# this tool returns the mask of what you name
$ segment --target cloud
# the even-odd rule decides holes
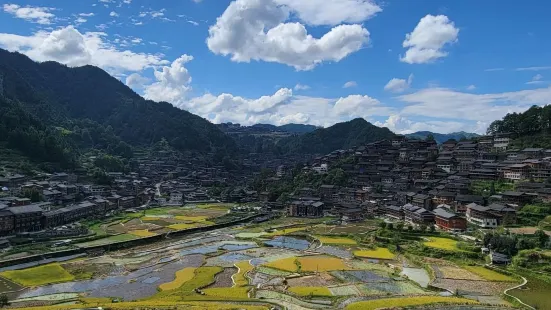
[[[410,86],[413,80],[413,74],[410,74],[407,80],[406,79],[402,79],[394,78],[392,79],[385,85],[384,90],[396,93],[400,93],[406,91]]]
[[[447,16],[443,15],[434,16],[429,14],[422,18],[412,32],[406,35],[406,38],[403,43],[403,47],[408,49],[403,57],[400,57],[400,61],[411,64],[420,64],[433,62],[440,58],[446,57],[448,53],[442,49],[447,45],[457,42],[458,38],[459,30]]]
[[[310,89],[310,86],[301,84],[299,83],[300,84],[296,84],[294,88],[295,91],[302,90],[306,90]]]
[[[55,16],[51,11],[53,11],[53,8],[43,7],[34,7],[30,6],[22,7],[16,4],[4,4],[3,7],[4,12],[11,14],[15,17],[34,23],[42,24],[44,25],[51,24]]]
[[[118,17],[119,15],[119,14],[113,11],[111,11],[109,15],[112,17]]]
[[[190,73],[184,65],[193,60],[193,57],[185,54],[176,59],[170,66],[163,66],[161,70],[155,70],[154,75],[156,82],[145,87],[144,92],[144,97],[156,101],[164,101],[177,104],[186,98],[188,92],[191,88],[190,84],[192,79]]]
[[[476,86],[471,84],[472,85],[469,85],[466,89],[471,91],[476,89]]]
[[[540,71],[551,70],[551,66],[541,66],[537,67],[527,67],[517,68],[514,70],[519,71]]]
[[[391,111],[391,109],[382,105],[378,100],[370,97],[366,95],[350,95],[350,96],[338,99],[335,104],[333,108],[335,115],[342,116],[346,116],[350,118],[361,117],[366,118],[375,115],[388,115]]]
[[[544,81],[543,80],[543,75],[539,74],[537,74],[533,77],[532,77],[531,81],[524,83],[530,85],[539,84],[543,84],[548,82]]]
[[[343,86],[343,88],[350,88],[358,86],[356,85],[358,84],[354,81],[350,81],[346,82]]]
[[[91,17],[95,15],[94,13],[80,13],[79,16],[86,17]]]
[[[491,68],[483,70],[486,72],[490,72],[501,71],[506,70],[503,68]]]
[[[436,118],[469,121],[478,121],[488,123],[501,118],[508,113],[521,112],[533,105],[545,105],[551,103],[551,87],[500,93],[480,94],[467,93],[444,88],[429,88],[421,90],[411,94],[402,95],[395,98],[407,104],[399,113],[405,116],[422,116]]]
[[[275,0],[277,4],[284,5],[296,13],[297,17],[302,21],[310,25],[318,26],[321,25],[329,25],[333,26],[343,23],[360,23],[374,16],[383,9],[370,0],[310,0],[306,1],[302,0]]]
[[[133,71],[140,71],[146,68],[162,65],[167,63],[160,55],[141,53],[137,53],[127,50],[121,50],[105,40],[107,34],[100,32],[87,32],[82,34],[72,26],[68,26],[51,32],[43,31],[39,31],[29,36],[24,36],[4,33],[0,33],[0,46],[11,51],[17,51],[22,53],[37,61],[48,61],[53,60],[71,66],[94,65],[104,69],[110,72]]]
[[[87,22],[87,19],[80,17],[76,19],[75,22],[75,23],[80,24]]]
[[[407,134],[419,131],[429,131],[439,133],[446,133],[462,131],[473,132],[479,132],[477,125],[466,124],[462,122],[430,120],[426,121],[414,121],[398,114],[389,115],[388,119],[383,122],[375,122],[374,124],[381,127],[387,127],[392,131],[399,134]]]
[[[236,0],[230,4],[221,16],[217,18],[217,22],[209,28],[208,47],[214,53],[226,56],[230,55],[233,62],[250,62],[251,60],[282,63],[293,67],[298,70],[310,70],[324,62],[337,62],[366,46],[369,42],[369,32],[363,26],[355,24],[340,25],[333,28],[320,38],[316,38],[307,32],[306,27],[298,22],[286,22],[291,16],[291,12],[298,13],[289,7],[278,5],[277,0]]]
[[[132,73],[126,78],[125,83],[128,86],[132,88],[139,89],[143,88],[145,84],[149,84],[150,80],[149,78],[144,77],[137,73]]]

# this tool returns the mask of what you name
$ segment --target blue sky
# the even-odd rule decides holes
[[[512,112],[520,112],[531,106],[551,103],[551,20],[547,17],[551,3],[540,1],[517,2],[490,0],[439,1],[297,0],[136,0],[18,1],[2,3],[0,17],[0,48],[21,52],[38,61],[55,60],[71,66],[90,64],[101,67],[148,99],[166,101],[217,123],[229,121],[248,125],[261,122],[274,124],[307,123],[324,126],[359,117],[401,133],[423,130],[450,132],[462,130],[483,133],[490,122]]]

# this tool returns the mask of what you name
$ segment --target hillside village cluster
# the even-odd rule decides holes
[[[510,135],[485,136],[473,141],[448,141],[438,146],[435,141],[413,140],[400,136],[347,150],[338,150],[324,156],[309,158],[310,164],[303,168],[304,173],[311,170],[324,175],[339,160],[353,155],[357,164],[345,164],[341,167],[353,178],[353,187],[343,188],[329,183],[317,188],[300,188],[295,191],[288,202],[269,202],[269,193],[250,190],[248,184],[261,168],[272,168],[277,176],[270,178],[269,182],[285,182],[290,166],[307,158],[298,154],[282,157],[274,155],[250,153],[243,162],[244,169],[238,174],[231,173],[222,166],[204,167],[192,158],[183,158],[170,152],[157,152],[153,158],[137,159],[139,170],[126,174],[117,171],[108,174],[113,180],[111,186],[96,185],[77,173],[55,173],[28,177],[19,173],[0,177],[0,235],[10,235],[31,232],[50,231],[57,226],[60,234],[65,233],[58,228],[85,219],[105,217],[121,211],[134,212],[151,207],[167,205],[178,206],[188,202],[205,202],[221,200],[225,202],[258,202],[266,212],[294,217],[321,217],[327,215],[339,216],[346,222],[358,221],[368,217],[387,217],[417,225],[431,226],[450,231],[465,231],[468,223],[484,228],[493,228],[503,224],[513,224],[516,220],[516,213],[526,204],[535,200],[551,201],[551,190],[546,183],[536,181],[547,180],[551,175],[551,150],[533,148],[520,150],[509,149]],[[471,183],[477,181],[499,181],[515,183],[515,191],[494,192],[488,199],[471,193]],[[225,197],[212,197],[207,193],[210,186],[230,183],[237,186]],[[23,197],[27,191],[39,192],[38,201]]]

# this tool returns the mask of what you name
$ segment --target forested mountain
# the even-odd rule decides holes
[[[475,133],[468,133],[463,131],[450,133],[448,134],[435,133],[428,131],[420,131],[404,135],[409,138],[418,139],[423,140],[427,138],[427,136],[432,135],[437,143],[440,144],[448,140],[453,139],[458,141],[464,138],[469,139],[474,138],[480,136]]]
[[[0,93],[2,113],[2,139],[7,140],[28,136],[33,145],[43,145],[47,148],[55,144],[68,153],[74,152],[73,147],[91,147],[104,149],[116,155],[129,156],[130,145],[149,146],[164,138],[177,150],[188,150],[204,152],[219,150],[232,152],[236,149],[234,141],[209,122],[198,116],[177,108],[166,102],[155,102],[144,99],[118,80],[99,68],[91,66],[72,68],[53,62],[36,63],[24,55],[10,52],[0,49]],[[6,113],[10,119],[4,120]],[[49,158],[56,156],[44,155]]]
[[[396,135],[387,128],[381,128],[374,125],[362,118],[358,118],[347,122],[339,123],[327,128],[321,128],[309,133],[297,136],[290,137],[280,140],[277,146],[285,153],[308,153],[312,154],[317,153],[328,153],[338,149],[344,149],[384,139],[390,139]]]
[[[256,128],[260,128],[267,129],[273,131],[281,131],[285,132],[301,134],[304,133],[309,133],[319,128],[313,125],[301,124],[296,124],[290,123],[292,124],[289,124],[278,126],[273,125],[269,124],[256,124],[251,126],[251,127]]]
[[[531,147],[551,148],[551,105],[544,106],[534,106],[522,113],[509,113],[501,120],[497,120],[491,123],[487,130],[487,134],[506,133],[510,133],[514,135],[515,139],[513,143],[520,148]]]

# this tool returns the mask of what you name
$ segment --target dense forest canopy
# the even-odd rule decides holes
[[[325,154],[340,149],[346,149],[357,146],[363,145],[380,140],[393,138],[396,135],[387,128],[378,127],[361,118],[358,118],[347,122],[339,123],[327,128],[321,128],[309,133],[298,136],[294,136],[283,139],[278,143],[278,147],[285,153],[305,153],[314,154],[318,153]]]
[[[40,160],[50,160],[58,157],[65,164],[72,162],[71,158],[64,158],[63,153],[72,152],[79,148],[98,148],[115,155],[130,157],[132,152],[131,146],[149,146],[164,138],[177,150],[189,150],[203,152],[213,152],[219,149],[231,154],[236,151],[235,142],[207,120],[164,102],[155,102],[144,99],[118,80],[99,68],[91,66],[72,68],[53,62],[36,63],[22,54],[9,52],[0,49],[0,94],[1,102],[3,139],[21,139],[24,143],[19,148],[24,150],[35,147],[45,150],[33,157]]]
[[[491,123],[487,130],[487,134],[492,135],[502,133],[511,133],[514,137],[513,146],[522,149],[532,147],[551,148],[551,104],[544,106],[534,106],[522,113],[509,113],[501,120],[497,120]]]

